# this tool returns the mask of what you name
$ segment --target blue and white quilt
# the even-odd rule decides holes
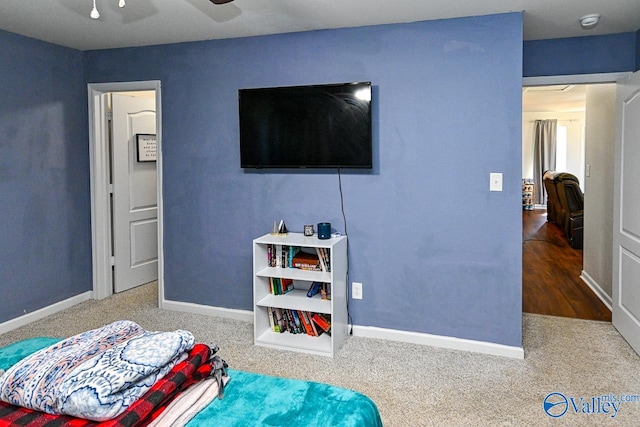
[[[173,332],[148,332],[132,321],[117,321],[106,326],[71,337],[39,351],[15,364],[0,377],[0,399],[8,403],[54,414],[65,414],[97,421],[104,421],[115,417],[124,411],[185,357],[196,341],[189,331],[178,330]]]

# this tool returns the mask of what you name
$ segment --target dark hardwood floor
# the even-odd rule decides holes
[[[611,312],[585,283],[580,278],[582,267],[582,250],[572,248],[559,227],[552,223],[547,222],[546,210],[537,209],[533,211],[523,211],[523,312],[593,320],[611,321]]]

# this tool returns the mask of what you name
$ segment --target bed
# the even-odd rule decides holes
[[[229,369],[217,354],[217,347],[187,342],[188,352],[176,344],[177,352],[182,354],[160,378],[152,381],[147,379],[140,396],[125,403],[126,409],[113,417],[109,414],[102,418],[91,420],[81,416],[57,414],[50,396],[35,387],[29,391],[31,400],[45,401],[49,406],[38,408],[25,407],[5,397],[4,388],[0,387],[0,427],[19,426],[57,427],[62,426],[76,427],[97,425],[106,426],[174,426],[185,425],[189,427],[210,426],[247,426],[260,425],[271,426],[294,425],[321,426],[382,426],[380,415],[374,402],[362,393],[322,383],[275,377]],[[52,349],[71,339],[41,337],[21,341],[0,349],[0,385],[7,380],[7,374],[23,378],[30,359],[38,364],[52,363],[48,371],[59,371],[60,363],[48,362]],[[94,411],[82,407],[88,400],[85,390],[77,384],[85,379],[86,374],[69,382],[73,385],[58,388],[80,391],[81,410]],[[95,357],[87,357],[82,363],[90,365],[95,372]],[[116,351],[117,357],[99,355],[103,359],[128,359]],[[118,396],[112,401],[125,402],[126,398]],[[180,336],[175,342],[190,339]],[[145,378],[149,374],[145,371],[140,374]],[[24,395],[27,386],[19,389]],[[41,399],[32,399],[37,392]],[[57,400],[70,399],[66,396]],[[69,364],[64,358],[63,365]]]

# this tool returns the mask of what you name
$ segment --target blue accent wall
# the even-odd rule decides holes
[[[89,177],[86,94],[83,84],[83,57],[81,52],[9,33],[0,30],[0,166],[0,301],[0,323],[92,289]]]
[[[86,83],[159,79],[162,83],[164,146],[165,258],[166,297],[172,300],[251,310],[251,239],[267,232],[274,220],[285,219],[290,230],[300,231],[303,224],[329,220],[337,231],[345,232],[336,171],[243,171],[239,166],[237,95],[238,88],[368,80],[374,83],[374,168],[370,171],[342,171],[342,185],[350,245],[350,280],[364,282],[364,299],[349,303],[354,323],[521,346],[521,220],[520,197],[521,131],[521,77],[640,70],[640,33],[523,42],[521,13],[480,17],[125,49],[81,52],[0,31],[0,228],[0,294],[11,298],[12,304],[0,306],[0,323],[91,290],[91,244]],[[489,172],[504,173],[504,192],[495,194],[488,191]]]
[[[241,170],[238,139],[238,92],[239,88],[370,80],[374,86],[374,168],[370,171],[342,171],[342,187],[350,247],[350,281],[364,282],[364,300],[351,301],[349,308],[355,324],[449,336],[520,346],[522,342],[521,259],[521,140],[522,14],[516,13],[490,16],[145,47],[85,52],[86,82],[104,82],[159,79],[162,86],[165,289],[166,299],[237,309],[252,310],[252,239],[268,232],[274,220],[284,219],[291,231],[301,231],[303,224],[330,221],[339,232],[345,232],[337,171]],[[489,172],[504,173],[504,192],[489,192]]]
[[[587,74],[625,72],[637,70],[636,60],[638,50],[637,33],[630,32],[625,33],[595,36],[528,41],[524,41],[523,66],[523,77]]]

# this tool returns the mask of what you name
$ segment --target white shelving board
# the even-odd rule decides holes
[[[298,233],[289,233],[284,236],[268,234],[253,240],[253,256],[254,334],[254,343],[257,345],[329,356],[333,356],[347,338],[347,311],[346,307],[347,291],[346,275],[347,271],[347,236],[341,236],[323,240],[316,237],[308,237]],[[331,316],[331,335],[310,336],[306,334],[293,334],[287,331],[279,333],[272,330],[269,318],[269,308],[281,308],[319,313]],[[311,271],[294,268],[272,267],[268,266],[268,245],[300,246],[312,252],[316,248],[330,248],[330,272]],[[274,295],[270,293],[269,281],[271,277],[293,279],[295,290],[283,295]],[[331,292],[331,300],[323,300],[319,293],[311,298],[306,296],[308,288],[312,282],[322,282],[330,284]]]

